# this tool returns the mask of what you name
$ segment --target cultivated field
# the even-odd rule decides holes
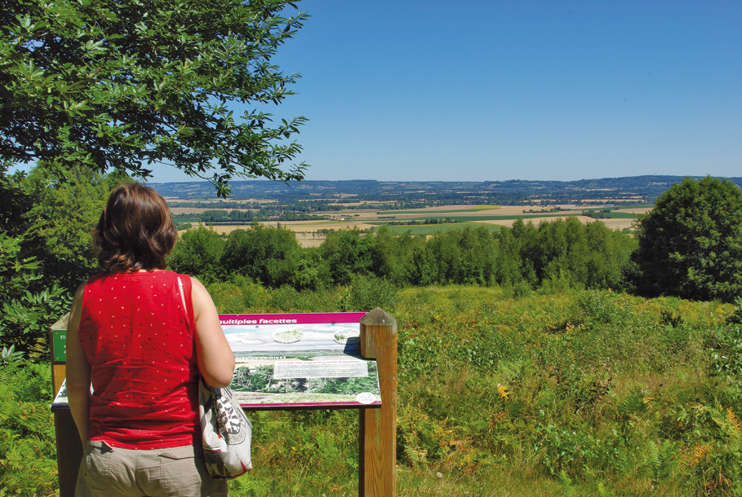
[[[595,222],[596,219],[580,215],[587,207],[569,204],[559,205],[559,211],[530,206],[504,206],[448,205],[421,209],[407,210],[346,209],[341,211],[318,212],[317,215],[329,217],[325,220],[293,221],[270,221],[261,223],[268,226],[280,226],[295,232],[298,242],[305,247],[319,246],[324,240],[323,231],[349,229],[367,230],[388,223],[405,223],[416,220],[420,225],[393,225],[389,227],[396,233],[403,233],[409,230],[414,234],[432,234],[441,230],[483,225],[490,226],[494,230],[502,226],[510,227],[515,220],[519,219],[536,224],[545,221],[575,217],[583,223]],[[607,218],[599,220],[610,228],[621,230],[631,227],[636,217]],[[217,232],[227,234],[236,229],[248,229],[249,223],[241,225],[212,225]],[[645,213],[652,207],[614,209],[610,212],[637,215]],[[428,225],[422,224],[425,220],[450,218],[458,222],[454,223]],[[206,209],[182,208],[171,208],[173,213],[199,213]],[[595,210],[601,207],[590,207]]]

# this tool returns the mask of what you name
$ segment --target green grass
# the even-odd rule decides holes
[[[485,495],[590,495],[639,496],[732,495],[740,477],[740,378],[716,374],[742,364],[742,353],[730,346],[732,306],[670,299],[647,300],[607,291],[562,290],[554,294],[521,292],[518,298],[512,288],[447,287],[403,290],[391,312],[398,322],[399,378],[397,493],[404,496]],[[256,424],[256,471],[250,476],[252,489],[234,484],[233,495],[354,495],[357,491],[357,415],[347,410],[297,413],[262,413]],[[342,288],[319,294],[296,292],[290,300],[293,311],[342,310]],[[266,300],[251,311],[277,311]]]

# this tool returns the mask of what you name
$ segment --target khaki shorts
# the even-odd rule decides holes
[[[228,497],[228,486],[226,480],[211,478],[207,472],[201,446],[186,446],[162,449],[136,450],[111,447],[100,441],[89,441],[84,454],[77,480],[75,497],[94,497],[98,496],[113,497]]]

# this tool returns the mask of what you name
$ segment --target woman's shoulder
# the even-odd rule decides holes
[[[157,277],[167,278],[168,279],[173,278],[194,279],[187,274],[177,272],[169,270],[154,270],[156,271],[151,271],[139,273],[140,274],[146,274],[153,275]]]
[[[187,275],[167,270],[158,270],[156,271],[112,272],[101,272],[92,276],[81,285],[91,288],[102,285],[115,284],[120,281],[124,285],[126,281],[148,279],[174,279],[179,277],[185,279],[191,278]]]
[[[111,275],[110,273],[104,272],[100,272],[90,277],[78,287],[78,291],[80,291],[84,288],[88,287],[92,287],[101,282]]]

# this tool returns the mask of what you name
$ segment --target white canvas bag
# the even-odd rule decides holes
[[[234,478],[242,475],[252,469],[251,458],[251,446],[252,424],[240,406],[234,402],[231,390],[227,387],[219,388],[208,386],[201,377],[199,381],[199,414],[202,432],[202,440],[204,456],[207,469],[212,478]],[[178,277],[179,288],[185,311],[190,321],[191,314],[186,304],[182,280]]]
[[[199,383],[199,409],[202,431],[204,457],[209,474],[214,478],[234,478],[243,474],[252,469],[251,458],[251,446],[252,424],[245,414],[241,407],[233,402],[232,394],[229,388],[218,388],[207,386],[202,379]]]

